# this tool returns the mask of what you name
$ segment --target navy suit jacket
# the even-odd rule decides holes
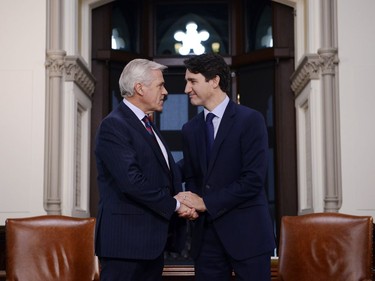
[[[204,113],[202,112],[184,125],[182,130],[184,153],[184,173],[187,189],[202,196],[213,224],[226,250],[233,258],[238,260],[248,258],[273,251],[275,244],[273,226],[265,193],[264,186],[267,168],[268,148],[268,141],[267,132],[263,116],[257,111],[230,101],[225,111],[216,136],[208,165],[206,161],[205,128]],[[194,224],[192,247],[192,256],[196,257],[199,252],[205,216],[201,216]]]
[[[103,120],[97,132],[95,152],[97,165],[99,192],[100,196],[96,228],[96,239],[95,244],[96,254],[100,257],[139,259],[153,259],[159,256],[165,248],[168,235],[169,222],[174,213],[176,206],[176,201],[171,195],[181,191],[181,181],[178,169],[167,147],[166,143],[162,140],[168,152],[170,170],[157,143],[149,134],[141,122],[136,116],[122,101],[119,106]]]

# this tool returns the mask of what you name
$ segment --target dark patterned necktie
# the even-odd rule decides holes
[[[215,116],[213,113],[208,113],[206,117],[206,148],[207,158],[207,162],[209,162],[210,155],[212,148],[214,140],[214,127],[212,121]]]
[[[145,126],[149,134],[152,136],[155,141],[157,141],[154,133],[152,129],[151,123],[150,120],[147,115],[141,120],[145,123]]]

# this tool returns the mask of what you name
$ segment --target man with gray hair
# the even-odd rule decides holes
[[[183,220],[177,216],[193,219],[197,218],[197,214],[194,209],[189,208],[173,198],[182,188],[179,171],[165,142],[158,131],[152,124],[149,117],[155,111],[161,112],[167,93],[162,72],[166,66],[144,59],[135,59],[127,64],[122,73],[119,82],[121,94],[124,98],[117,108],[104,118],[97,132],[95,152],[97,165],[99,193],[100,197],[97,216],[95,248],[100,261],[101,271],[101,280],[111,281],[128,280],[156,281],[161,279],[164,262],[163,253],[167,243],[168,231],[171,220]]]

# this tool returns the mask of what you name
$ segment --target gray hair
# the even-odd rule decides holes
[[[152,70],[160,70],[162,71],[167,68],[167,66],[145,59],[134,59],[127,64],[124,68],[121,75],[119,80],[119,84],[121,96],[126,97],[130,97],[134,95],[134,87],[136,83],[142,83],[146,85],[151,84],[153,80],[153,76],[151,74]]]

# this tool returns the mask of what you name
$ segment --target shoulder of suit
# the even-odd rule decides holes
[[[186,123],[185,124],[185,125],[189,125],[194,124],[198,122],[202,122],[200,121],[204,120],[204,115],[203,111],[201,112],[200,113],[196,115]]]
[[[233,103],[231,107],[231,108],[233,116],[237,116],[237,118],[246,118],[244,119],[252,118],[250,119],[257,118],[255,119],[263,118],[263,117],[262,113],[250,107],[239,104]]]

